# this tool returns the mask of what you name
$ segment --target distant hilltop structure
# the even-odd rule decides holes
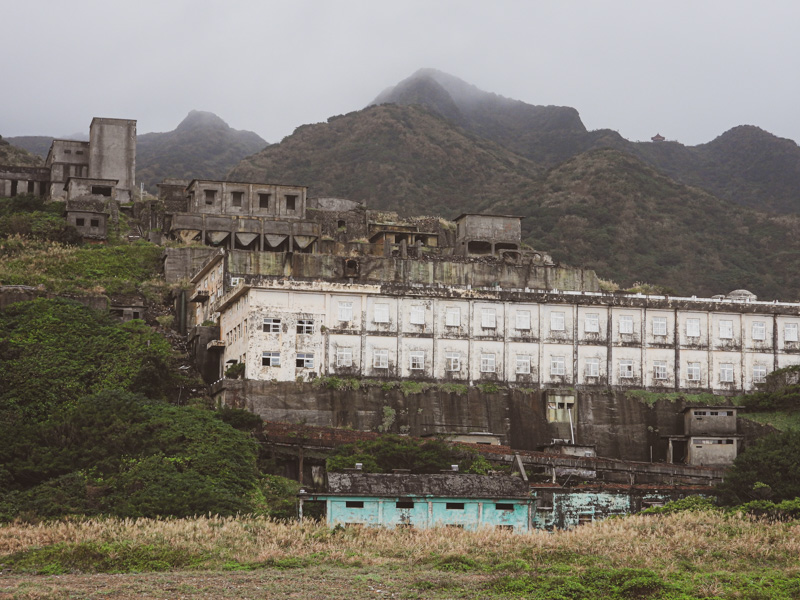
[[[661,142],[665,141],[666,138],[658,133],[655,136],[651,137],[651,141],[654,142]]]

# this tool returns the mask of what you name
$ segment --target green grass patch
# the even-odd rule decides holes
[[[625,391],[625,396],[643,403],[651,407],[661,400],[667,401],[673,403],[682,401],[687,404],[710,405],[726,404],[733,399],[727,397],[719,396],[709,393],[692,394],[651,392],[644,390]],[[734,404],[736,404],[736,399],[734,398]]]
[[[159,276],[162,247],[145,242],[116,245],[97,245],[78,247],[49,242],[26,239],[0,240],[0,282],[6,285],[42,285],[51,291],[59,293],[98,293],[121,294],[137,292],[137,283],[154,279]]]
[[[737,416],[766,425],[769,425],[781,431],[800,430],[800,411],[767,411],[765,412],[749,412],[745,413],[739,412]]]
[[[71,573],[126,573],[167,571],[181,569],[196,569],[208,564],[213,556],[206,554],[200,554],[189,552],[182,548],[166,545],[133,545],[119,542],[105,543],[84,542],[75,544],[61,543],[0,557],[0,564],[4,564],[4,568],[16,573],[44,574],[51,575]]]

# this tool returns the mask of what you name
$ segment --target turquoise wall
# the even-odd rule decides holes
[[[335,496],[318,496],[318,500],[325,500],[327,504],[327,518],[329,526],[360,524],[370,526],[396,527],[401,526],[411,526],[418,528],[457,526],[473,530],[482,527],[509,527],[516,531],[529,531],[529,512],[532,508],[530,501],[517,499],[509,500],[453,498],[380,498]],[[413,508],[398,507],[398,502],[413,502]],[[363,508],[357,507],[359,503],[363,504]]]

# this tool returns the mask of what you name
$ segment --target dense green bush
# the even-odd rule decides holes
[[[205,513],[232,514],[254,510],[258,494],[257,447],[252,437],[229,426],[208,410],[176,406],[127,392],[106,391],[57,408],[50,416],[39,420],[0,420],[0,438],[5,442],[0,448],[4,494],[0,491],[0,518],[26,517],[37,518],[77,514],[109,514],[123,517],[186,516]]]
[[[759,440],[736,458],[733,465],[727,473],[724,482],[717,487],[717,492],[721,502],[727,505],[736,505],[755,500],[770,500],[777,502],[794,499],[800,496],[800,431],[794,430],[771,435]]]
[[[166,339],[138,320],[120,323],[105,313],[92,310],[82,305],[62,299],[38,299],[33,301],[17,303],[0,312],[0,410],[12,411],[21,418],[36,418],[47,415],[60,406],[69,404],[84,395],[110,389],[127,390],[155,398],[168,397],[179,382],[171,367],[172,351]]]

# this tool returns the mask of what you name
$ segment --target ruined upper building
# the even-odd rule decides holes
[[[0,196],[11,197],[24,194],[44,196],[57,200],[67,200],[76,195],[92,195],[109,198],[114,197],[120,204],[132,201],[135,184],[136,121],[128,119],[96,118],[92,120],[90,127],[90,138],[89,142],[57,139],[53,140],[44,167],[22,167],[0,166]],[[70,180],[76,180],[76,185],[70,190]]]

